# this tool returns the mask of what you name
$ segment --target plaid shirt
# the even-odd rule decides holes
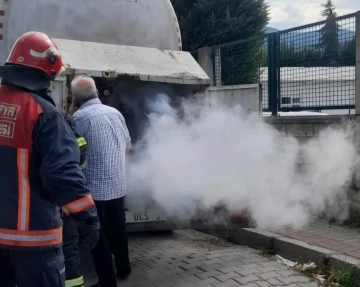
[[[120,198],[126,195],[126,178],[125,163],[126,143],[131,141],[129,132],[124,119],[120,112],[114,108],[102,104],[99,99],[93,99],[88,101],[84,104],[75,112],[73,117],[76,125],[76,129],[79,134],[84,137],[87,143],[87,166],[84,170],[85,175],[94,200],[101,201],[105,201]]]

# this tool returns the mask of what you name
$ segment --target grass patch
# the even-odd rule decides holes
[[[335,277],[336,277],[340,287],[359,287],[360,285],[360,277],[359,279],[360,273],[358,269],[357,271],[354,267],[353,269],[344,269],[336,270],[335,273]]]
[[[307,276],[319,282],[319,278],[325,279],[321,286],[328,287],[360,287],[360,270],[355,268],[347,268],[345,267],[338,269],[328,266],[317,267],[317,268],[313,270],[309,270],[301,271],[301,263],[299,266],[295,266],[293,269],[298,271]]]

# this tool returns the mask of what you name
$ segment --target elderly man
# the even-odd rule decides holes
[[[71,82],[71,89],[73,97],[70,113],[74,112],[73,116],[77,132],[84,137],[88,145],[87,156],[87,167],[83,170],[97,208],[101,226],[99,243],[92,251],[95,268],[100,282],[93,286],[109,287],[116,286],[116,280],[111,253],[115,256],[116,271],[119,278],[124,279],[130,274],[131,270],[128,254],[128,244],[125,224],[124,197],[126,193],[125,162],[125,154],[131,147],[131,141],[125,121],[120,112],[114,108],[102,104],[98,97],[98,93],[94,80],[87,76],[78,76]]]

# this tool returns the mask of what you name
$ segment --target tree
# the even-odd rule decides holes
[[[256,80],[258,72],[254,71],[260,67],[254,67],[254,62],[250,63],[248,59],[255,60],[260,66],[260,61],[263,38],[263,31],[269,20],[268,4],[263,0],[172,0],[174,8],[179,20],[184,50],[193,51],[206,46],[211,46],[249,38],[254,38],[240,47],[247,47],[239,49],[239,46],[229,46],[221,49],[222,75],[223,84],[234,84],[249,83]]]
[[[323,4],[324,9],[321,14],[321,15],[325,17],[326,19],[325,25],[321,28],[320,33],[321,34],[320,41],[320,48],[322,52],[323,62],[330,66],[335,66],[339,65],[340,61],[340,54],[339,31],[339,25],[337,22],[335,8],[331,0],[327,0],[326,4]]]
[[[280,59],[279,63],[281,67],[311,67],[322,66],[321,56],[321,52],[313,47],[309,47],[301,49],[295,49],[294,44],[290,44],[283,43],[280,48]]]
[[[268,11],[269,7],[264,0],[172,0],[173,5],[178,17],[183,40],[183,48],[188,51],[192,51],[205,46],[210,46],[248,38],[258,35],[262,35],[263,31],[269,20],[269,15]]]
[[[347,66],[355,66],[356,64],[356,40],[354,36],[353,39],[350,41],[345,42],[343,45],[341,53],[341,61],[342,65]]]

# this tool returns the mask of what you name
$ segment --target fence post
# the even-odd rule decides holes
[[[273,116],[276,116],[277,114],[278,80],[278,75],[277,77],[278,72],[277,65],[278,67],[277,58],[277,33],[271,33],[268,37],[268,92],[269,104],[269,108],[272,113]]]
[[[360,154],[360,12],[359,10],[356,14],[356,26],[355,30],[356,44],[356,56],[355,77],[355,103],[356,125],[356,144],[357,150]],[[356,170],[356,188],[360,190],[360,163],[357,163]]]
[[[214,47],[213,50],[214,68],[215,85],[219,88],[222,84],[221,80],[221,51],[220,47]]]
[[[213,48],[209,47],[198,48],[198,63],[209,77],[211,86],[214,86],[214,65],[212,57],[212,49]]]

